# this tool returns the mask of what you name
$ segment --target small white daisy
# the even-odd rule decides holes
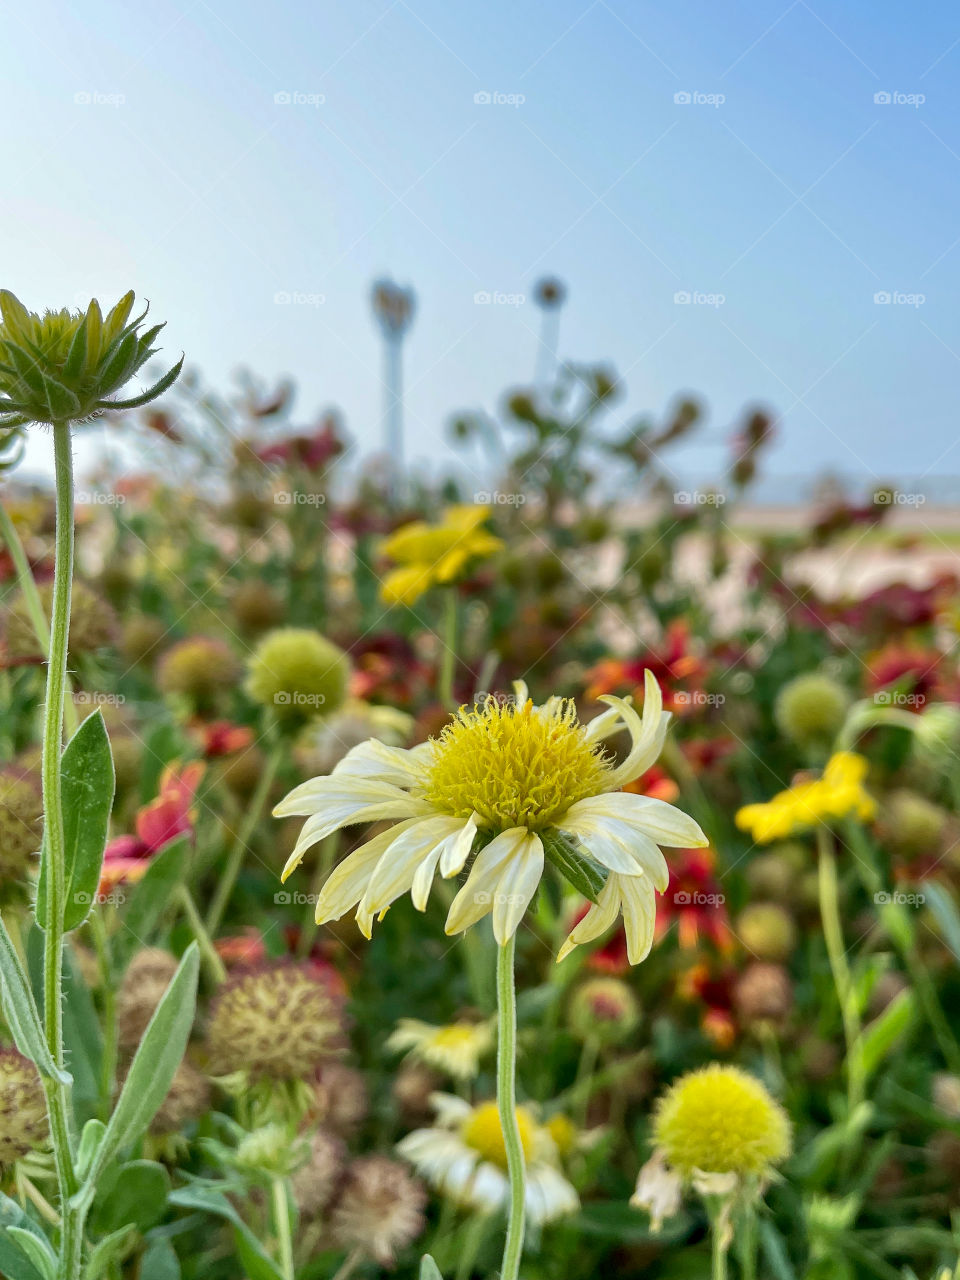
[[[695,820],[666,802],[620,790],[647,771],[661,752],[669,722],[655,678],[647,671],[642,718],[625,698],[604,697],[610,709],[588,724],[580,724],[573,701],[555,698],[536,708],[518,683],[516,699],[505,703],[492,698],[460,711],[438,737],[406,751],[371,740],[352,749],[330,774],[299,785],[274,810],[277,817],[302,816],[308,818],[282,876],[288,878],[308,848],[340,828],[352,824],[388,821],[396,825],[362,845],[335,868],[323,887],[315,910],[318,924],[337,919],[356,906],[359,928],[369,937],[374,919],[407,891],[418,909],[425,909],[436,871],[446,878],[460,874],[476,844],[480,846],[465,884],[450,907],[446,932],[460,932],[492,913],[494,935],[501,946],[514,934],[534,894],[557,836],[572,844],[576,854],[589,856],[605,881],[597,903],[574,930],[563,951],[595,937],[623,911],[632,962],[639,962],[653,945],[654,889],[665,890],[669,873],[660,847],[701,847],[708,843]],[[602,741],[622,729],[629,731],[632,746],[619,766],[606,753]]]
[[[403,1138],[396,1148],[437,1190],[459,1204],[485,1212],[494,1212],[508,1205],[509,1193],[506,1153],[497,1105],[493,1100],[474,1106],[457,1097],[439,1092],[430,1098],[438,1115],[435,1127],[418,1129]],[[526,1212],[533,1223],[544,1224],[576,1211],[580,1205],[576,1191],[560,1170],[558,1148],[549,1129],[538,1124],[531,1112],[522,1106],[515,1109],[526,1166]]]
[[[459,1022],[443,1026],[435,1026],[416,1019],[405,1018],[400,1020],[385,1044],[388,1049],[405,1052],[414,1060],[444,1072],[458,1080],[466,1081],[478,1075],[480,1061],[494,1047],[494,1033],[490,1022]]]

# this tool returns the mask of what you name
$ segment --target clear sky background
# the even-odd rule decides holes
[[[629,385],[622,411],[663,410],[679,391],[699,392],[711,409],[704,443],[679,459],[687,474],[711,476],[742,405],[763,402],[783,416],[769,468],[785,483],[829,468],[882,480],[960,475],[956,390],[960,371],[960,10],[942,0],[912,7],[886,0],[676,0],[656,4],[625,0],[368,0],[262,3],[239,0],[55,3],[7,6],[0,86],[4,125],[0,234],[4,283],[33,308],[118,296],[132,285],[168,323],[167,342],[222,387],[237,364],[298,379],[302,414],[336,404],[363,450],[378,446],[381,414],[380,350],[368,303],[371,280],[384,273],[415,286],[420,305],[407,346],[409,452],[436,468],[451,411],[495,405],[504,387],[531,379],[540,320],[533,303],[476,305],[476,292],[529,295],[538,276],[554,272],[569,283],[560,353],[581,360],[610,360]],[[682,292],[723,295],[722,305],[673,301]],[[312,301],[276,303],[276,295],[312,295]],[[478,92],[515,100],[475,103]],[[876,293],[913,297],[878,304]],[[31,461],[50,443],[34,439]]]

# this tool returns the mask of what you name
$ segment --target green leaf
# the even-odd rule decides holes
[[[194,1020],[199,966],[199,950],[194,941],[186,951],[177,970],[145,1031],[81,1194],[89,1195],[110,1159],[122,1148],[131,1146],[142,1135],[166,1097],[177,1069],[181,1063]]]
[[[92,1118],[84,1125],[79,1144],[75,1164],[77,1177],[84,1179],[106,1131],[106,1126],[100,1119]]]
[[[559,832],[551,830],[543,833],[541,837],[546,857],[579,893],[595,904],[606,882],[607,872],[593,859],[576,849],[567,838]]]
[[[889,1053],[906,1035],[913,1020],[915,1005],[915,998],[911,990],[904,990],[899,993],[873,1022],[866,1027],[854,1051],[860,1055],[865,1080],[869,1078]]]
[[[784,1241],[772,1222],[767,1219],[762,1219],[759,1224],[759,1235],[762,1248],[771,1272],[776,1280],[796,1280],[796,1274],[790,1262]]]
[[[102,380],[101,385],[107,389],[119,388],[128,378],[133,370],[138,349],[138,341],[136,335],[132,333],[122,339],[106,365],[98,373],[98,377]]]
[[[165,392],[175,382],[181,371],[185,357],[181,356],[180,360],[174,366],[149,389],[137,397],[127,400],[101,401],[98,407],[115,410],[129,409],[140,407],[150,402]]]
[[[147,870],[135,887],[131,899],[122,916],[125,933],[118,940],[120,954],[127,955],[134,947],[146,945],[155,926],[167,903],[171,893],[181,879],[189,839],[186,834],[169,841],[151,860]]]
[[[443,1280],[442,1274],[434,1259],[429,1255],[424,1255],[421,1259],[419,1274],[419,1280]]]
[[[244,1223],[239,1227],[234,1227],[234,1245],[239,1259],[249,1280],[284,1280],[283,1274],[275,1263],[265,1251],[256,1237]]]
[[[960,914],[954,901],[941,885],[933,881],[928,880],[921,882],[921,889],[937,922],[944,940],[959,965],[960,963]]]
[[[80,409],[80,401],[72,390],[42,371],[40,375],[42,384],[43,396],[51,420],[57,422],[65,422],[77,416]]]
[[[63,996],[63,1031],[66,1059],[70,1063],[74,1080],[72,1103],[77,1123],[81,1126],[98,1111],[101,1097],[103,1040],[96,1008],[71,948],[67,946],[64,955]]]
[[[26,1214],[17,1202],[0,1193],[0,1273],[9,1280],[41,1280],[42,1273],[38,1272],[9,1234],[11,1228],[21,1228],[37,1236],[43,1235],[39,1227]]]
[[[92,1251],[83,1272],[84,1280],[103,1280],[111,1264],[120,1261],[129,1253],[135,1238],[135,1227],[126,1226],[99,1241]]]
[[[135,298],[134,290],[130,290],[123,296],[107,315],[104,321],[104,326],[107,336],[111,339],[121,333],[130,315]]]
[[[79,378],[84,368],[87,356],[88,326],[87,318],[85,314],[84,319],[75,332],[63,368],[63,374],[70,381],[74,381]]]
[[[140,1270],[141,1276],[150,1280],[181,1280],[181,1270],[176,1251],[167,1239],[157,1238],[150,1241],[143,1255]]]
[[[7,290],[0,290],[0,313],[3,319],[4,326],[25,336],[31,332],[30,314],[25,307],[13,293]]]
[[[97,1191],[91,1224],[95,1233],[108,1234],[133,1225],[144,1234],[163,1217],[171,1186],[169,1173],[161,1164],[146,1160],[137,1160],[113,1166],[100,1181]]]
[[[38,1011],[25,971],[4,923],[0,917],[0,992],[4,1016],[18,1050],[35,1064],[42,1075],[69,1086],[73,1082],[70,1074],[58,1068],[48,1048]]]
[[[55,1280],[57,1260],[50,1245],[47,1241],[30,1230],[20,1226],[10,1226],[6,1230],[37,1271],[47,1280]]]
[[[109,740],[100,709],[84,721],[66,746],[61,764],[65,849],[65,898],[64,927],[66,931],[74,930],[85,921],[98,890],[115,785],[115,777]],[[44,847],[37,895],[36,916],[42,928],[47,917],[47,852]]]
[[[181,1207],[199,1210],[222,1217],[233,1225],[236,1251],[249,1280],[283,1280],[283,1276],[270,1257],[266,1254],[256,1237],[239,1216],[233,1206],[221,1192],[212,1187],[189,1186],[173,1191],[169,1198],[171,1204]]]

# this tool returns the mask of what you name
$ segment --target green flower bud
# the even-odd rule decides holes
[[[947,815],[944,810],[918,793],[905,789],[899,789],[890,793],[882,807],[879,826],[882,839],[896,853],[907,858],[937,853],[941,847]]]
[[[785,735],[799,745],[824,743],[832,739],[843,723],[851,702],[850,696],[843,686],[828,676],[815,672],[797,676],[782,688],[775,704],[775,718],[778,726]]]
[[[735,932],[745,948],[760,960],[783,962],[792,954],[797,942],[797,930],[792,918],[783,907],[770,903],[757,903],[746,907],[737,918]]]
[[[288,628],[270,632],[258,646],[249,664],[246,688],[248,695],[286,720],[300,720],[329,715],[340,707],[346,697],[350,672],[349,660],[342,650],[313,630]]]
[[[960,707],[953,704],[937,703],[929,706],[916,718],[914,729],[915,752],[921,764],[939,774],[943,773],[951,756],[956,753],[960,744]]]
[[[237,663],[229,647],[224,641],[207,637],[197,636],[180,641],[167,651],[160,663],[157,673],[157,684],[164,694],[184,696],[197,706],[204,707],[214,701],[217,694],[233,685],[237,675]]]
[[[247,1134],[238,1145],[234,1161],[237,1167],[255,1174],[262,1174],[272,1177],[286,1177],[307,1158],[308,1150],[305,1140],[301,1139],[292,1142],[289,1127],[278,1123],[269,1123]]]
[[[149,390],[129,400],[109,399],[157,352],[153,345],[163,325],[139,332],[147,310],[130,322],[135,294],[130,290],[104,318],[97,300],[92,300],[85,312],[47,311],[42,315],[28,311],[10,291],[0,291],[0,431],[11,430],[31,422],[60,424],[89,417],[99,411],[139,407],[156,398],[171,386],[181,371],[183,358]]]

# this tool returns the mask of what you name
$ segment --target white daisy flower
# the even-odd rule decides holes
[[[494,1046],[493,1026],[488,1021],[476,1023],[459,1022],[443,1026],[435,1026],[416,1019],[405,1018],[400,1020],[385,1044],[388,1049],[407,1052],[409,1057],[430,1067],[443,1071],[461,1081],[466,1081],[478,1075],[480,1061]]]
[[[516,930],[539,885],[546,855],[576,885],[576,868],[590,867],[599,891],[597,903],[573,931],[561,954],[603,932],[622,909],[632,962],[643,959],[653,942],[654,890],[665,890],[669,873],[660,847],[696,847],[708,844],[696,821],[664,801],[620,790],[648,770],[661,751],[669,722],[655,678],[647,671],[642,719],[628,699],[603,697],[610,708],[589,724],[580,724],[573,701],[555,698],[536,708],[518,683],[516,700],[505,703],[492,698],[460,711],[438,737],[406,751],[371,740],[352,749],[330,774],[299,785],[273,810],[277,817],[302,816],[308,819],[282,875],[286,880],[311,846],[345,825],[388,821],[396,824],[355,850],[334,870],[323,887],[315,910],[318,924],[337,919],[355,907],[360,928],[369,938],[374,919],[407,891],[418,909],[424,911],[436,872],[447,878],[460,874],[476,844],[480,846],[467,879],[450,908],[445,930],[459,933],[491,913],[496,941],[503,946]],[[619,766],[606,754],[602,740],[623,729],[631,735],[630,751]]]
[[[431,1099],[438,1116],[434,1127],[415,1130],[399,1142],[397,1149],[437,1190],[459,1204],[490,1214],[507,1206],[509,1195],[506,1153],[497,1105],[493,1100],[474,1106],[457,1097],[437,1092]],[[548,1128],[539,1125],[527,1107],[515,1109],[526,1165],[526,1212],[532,1222],[542,1225],[578,1210],[578,1194],[560,1170],[557,1146]]]

